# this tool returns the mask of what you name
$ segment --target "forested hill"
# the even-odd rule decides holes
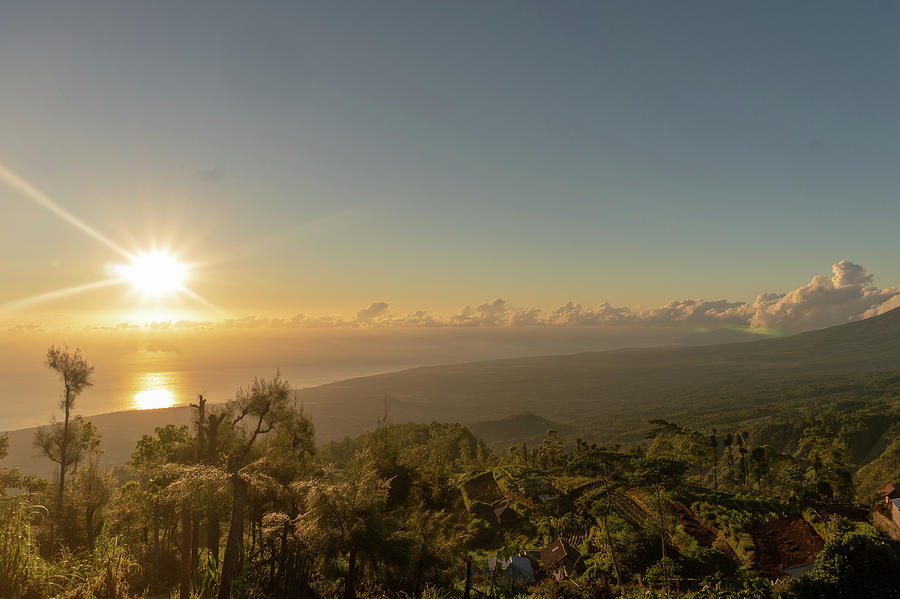
[[[738,419],[775,408],[831,399],[840,400],[882,397],[900,383],[892,374],[900,371],[900,308],[873,318],[792,336],[724,345],[597,352],[424,367],[374,376],[351,379],[300,391],[302,399],[314,415],[337,417],[342,414],[373,421],[384,414],[386,394],[392,420],[480,422],[529,411],[573,427],[577,432],[599,440],[632,439],[637,427],[653,417],[715,420]]]

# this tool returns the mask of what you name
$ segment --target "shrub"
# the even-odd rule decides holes
[[[900,569],[900,559],[888,545],[858,532],[851,532],[830,539],[817,557],[811,570],[798,584],[798,594],[801,599],[811,598],[844,599],[867,597],[873,599],[893,599],[900,598],[900,588],[896,583],[896,574]]]

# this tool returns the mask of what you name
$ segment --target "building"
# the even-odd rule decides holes
[[[584,562],[579,552],[570,545],[561,539],[557,539],[541,552],[541,560],[543,568],[550,576],[559,581],[580,574],[584,569]]]
[[[894,525],[900,528],[900,489],[898,485],[889,483],[877,491],[884,501],[884,516],[891,520]]]
[[[469,502],[480,501],[490,504],[502,499],[502,494],[491,472],[485,471],[473,476],[462,485],[464,491]]]
[[[798,579],[801,577],[813,567],[814,563],[811,561],[806,563],[799,565],[791,567],[785,568],[781,571],[788,577],[794,579]]]
[[[522,517],[514,510],[507,505],[503,504],[494,507],[494,513],[498,524],[503,528],[515,525]]]
[[[900,489],[898,484],[888,484],[877,491],[882,498],[883,502],[877,505],[873,513],[873,522],[893,539],[900,540]]]
[[[499,567],[505,580],[519,582],[529,584],[535,581],[533,565],[530,559],[520,555],[516,555],[503,560],[496,558],[488,558],[488,565],[489,569],[492,573]]]
[[[889,512],[887,515],[896,527],[900,528],[900,498],[890,499],[888,504],[889,506]]]
[[[877,491],[878,493],[883,499],[886,504],[891,500],[900,498],[900,491],[895,484],[889,483]]]

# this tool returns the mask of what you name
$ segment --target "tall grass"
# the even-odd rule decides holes
[[[65,573],[66,582],[63,596],[67,599],[122,599],[134,597],[130,590],[129,578],[137,571],[138,564],[125,545],[119,539],[104,532],[97,540],[94,549],[87,554],[77,555],[68,551],[64,551],[57,566],[60,571]]]
[[[30,504],[28,495],[0,500],[0,597],[12,599],[49,596],[52,585],[50,569],[41,557],[31,531],[31,521],[47,512],[43,507]]]

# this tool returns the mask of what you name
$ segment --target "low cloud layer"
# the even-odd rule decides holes
[[[900,306],[900,285],[878,290],[873,284],[873,277],[862,266],[843,260],[832,266],[832,276],[818,275],[804,285],[785,293],[760,293],[753,302],[720,300],[690,299],[675,300],[655,308],[617,307],[605,302],[592,307],[568,302],[551,311],[513,306],[504,299],[498,299],[472,307],[468,305],[451,316],[438,316],[425,311],[395,313],[385,301],[374,302],[359,311],[354,318],[298,314],[290,319],[250,316],[218,322],[177,321],[153,323],[147,326],[157,329],[391,327],[504,327],[527,326],[642,326],[700,328],[710,329],[736,327],[792,333],[835,325],[880,314]]]

